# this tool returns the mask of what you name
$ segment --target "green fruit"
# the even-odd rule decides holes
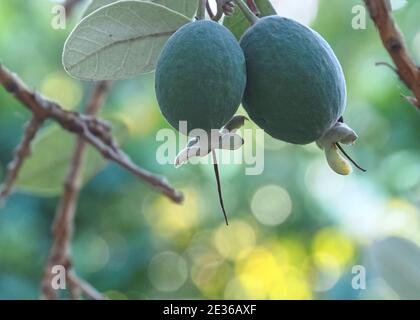
[[[345,80],[341,66],[329,44],[315,31],[295,21],[277,16],[269,16],[261,19],[244,34],[240,41],[240,45],[244,51],[246,60],[248,81],[243,100],[243,104],[249,115],[257,124],[273,137],[288,142],[298,144],[306,144],[317,140],[330,128],[335,124],[344,111],[346,100],[346,87]]]
[[[163,115],[174,128],[179,129],[179,121],[187,121],[188,130],[200,128],[208,132],[212,129],[219,129],[231,119],[237,110],[242,99],[246,83],[246,68],[244,55],[237,41],[228,29],[215,22],[209,21],[196,21],[188,24],[180,28],[166,43],[159,57],[156,70],[155,88],[159,105]]]

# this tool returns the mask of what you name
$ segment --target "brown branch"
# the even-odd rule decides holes
[[[420,110],[420,70],[412,58],[409,56],[408,51],[403,39],[403,35],[394,21],[389,7],[386,0],[364,0],[369,11],[370,15],[378,30],[384,46],[391,57],[396,67],[397,72],[401,80],[414,94],[415,98],[411,98],[415,106]]]
[[[213,20],[215,16],[214,12],[213,12],[209,2],[210,1],[206,0],[206,10],[210,18],[211,19]]]
[[[55,121],[64,129],[79,136],[96,149],[107,159],[118,164],[132,173],[140,179],[165,195],[176,203],[182,203],[183,199],[183,195],[172,187],[164,177],[155,175],[135,165],[128,156],[122,150],[118,148],[111,134],[111,128],[107,124],[100,120],[88,115],[82,115],[76,112],[68,111],[64,110],[60,105],[30,90],[19,78],[0,64],[0,84],[27,108],[31,111],[33,115],[41,119],[51,119]]]
[[[26,159],[31,153],[31,144],[36,135],[37,132],[41,126],[45,119],[33,116],[31,120],[26,124],[25,131],[22,140],[15,150],[14,159],[9,163],[4,183],[0,187],[0,206],[12,191],[14,184],[18,177],[21,168],[23,164]]]
[[[53,234],[54,240],[44,272],[44,276],[42,282],[42,298],[50,300],[57,298],[57,292],[51,285],[51,281],[53,277],[51,270],[56,265],[67,265],[66,272],[70,293],[74,299],[78,299],[79,292],[83,293],[80,287],[80,281],[71,281],[70,274],[77,277],[72,269],[71,246],[71,242],[73,237],[74,219],[83,176],[83,166],[86,149],[86,141],[81,137],[77,137],[75,147],[66,180],[64,186],[64,191],[59,205],[57,210],[53,228]],[[94,116],[103,104],[105,98],[110,87],[110,83],[105,81],[99,83],[95,88],[94,92],[90,101],[85,110],[85,114],[89,116]]]

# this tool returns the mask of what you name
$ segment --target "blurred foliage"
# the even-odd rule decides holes
[[[154,93],[153,73],[115,84],[104,109],[104,115],[121,119],[128,131],[124,147],[136,162],[150,170],[167,176],[186,196],[185,204],[179,207],[157,194],[115,165],[108,165],[88,182],[80,197],[73,250],[76,271],[113,299],[144,298],[357,299],[376,298],[385,299],[418,297],[419,268],[410,261],[418,261],[420,238],[420,181],[419,150],[420,115],[399,96],[408,92],[389,68],[374,67],[376,61],[391,61],[379,41],[374,25],[368,21],[366,30],[354,30],[351,25],[353,6],[362,4],[359,0],[320,0],[318,6],[301,6],[301,14],[308,8],[317,8],[316,19],[309,24],[328,40],[342,63],[348,83],[348,107],[345,114],[346,122],[358,132],[360,139],[350,153],[369,170],[367,174],[355,172],[349,177],[336,176],[328,167],[323,155],[314,145],[293,146],[265,137],[265,171],[259,176],[245,176],[244,165],[220,165],[221,176],[231,226],[225,227],[219,206],[211,165],[187,166],[177,170],[171,165],[158,165],[155,156],[159,144],[156,140],[157,130],[168,127],[159,112]],[[71,17],[65,30],[54,30],[51,25],[53,3],[46,0],[3,0],[0,6],[0,60],[34,88],[64,104],[68,108],[81,109],[94,85],[72,79],[65,74],[61,65],[61,54],[64,41],[79,17]],[[50,245],[50,228],[58,200],[57,191],[46,196],[35,195],[26,188],[15,193],[0,212],[0,299],[37,298],[44,264]],[[23,125],[30,114],[0,88],[0,176],[2,176],[22,133]],[[394,1],[404,5],[394,12],[413,57],[420,59],[420,28],[418,18],[420,1]],[[52,170],[39,173],[44,185],[58,191],[57,179],[65,175],[64,163],[55,165],[53,160],[58,157],[44,146],[43,153],[35,155],[31,161],[43,162]],[[367,282],[365,290],[353,290],[352,285],[354,264],[366,267]],[[299,11],[293,10],[294,0],[272,1],[281,14],[290,7],[293,17],[300,18]],[[73,140],[63,132],[55,138],[71,151]],[[399,250],[386,250],[388,244],[379,240],[392,236],[390,244]],[[38,140],[54,128],[48,122]],[[88,167],[96,167],[92,159]],[[301,1],[313,4],[316,0]],[[396,239],[406,238],[410,243]]]

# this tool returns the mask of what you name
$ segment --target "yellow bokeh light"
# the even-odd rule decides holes
[[[403,237],[411,240],[420,245],[420,225],[419,210],[413,205],[404,199],[400,198],[393,198],[388,202],[387,209],[381,221],[381,232],[385,237],[385,235],[390,236],[390,235]]]
[[[246,274],[244,274],[232,279],[226,286],[224,294],[224,299],[241,300],[262,300],[267,298],[266,290],[262,284],[258,282],[258,279]]]
[[[312,298],[311,291],[309,285],[304,276],[302,272],[295,268],[291,267],[287,267],[283,269],[283,276],[281,280],[273,284],[269,292],[269,298],[279,300],[307,300]]]
[[[66,109],[71,110],[75,108],[81,102],[82,96],[82,90],[80,84],[65,74],[60,72],[56,72],[48,75],[44,80],[41,86],[41,93],[46,96],[57,102],[61,105]]]
[[[125,103],[122,108],[121,116],[129,129],[130,133],[133,135],[144,135],[148,134],[154,130],[158,125],[160,120],[159,107],[154,103],[150,101],[145,101],[145,97],[141,96],[136,96],[134,97],[130,97]]]
[[[353,260],[355,252],[354,245],[350,238],[336,229],[332,228],[325,228],[318,233],[313,241],[313,256],[316,266],[320,268],[330,268],[334,269],[338,267],[343,268]]]
[[[250,299],[309,299],[312,297],[309,285],[305,278],[304,274],[297,268],[293,267],[288,264],[276,259],[272,252],[262,247],[256,247],[238,262],[236,266],[237,281],[225,289],[225,296],[232,291],[232,285],[243,292],[238,294],[238,296],[243,296]]]
[[[248,224],[244,222],[236,220],[238,221],[231,221],[231,222],[228,228],[223,224],[215,231],[214,238],[214,243],[217,250],[223,257],[233,260],[251,250],[255,246],[256,240],[256,235],[254,229]]]
[[[238,275],[246,274],[258,279],[260,283],[262,283],[264,287],[269,287],[272,282],[279,276],[279,266],[274,256],[266,249],[261,247],[258,247],[253,250],[245,257],[239,261],[236,270]]]
[[[220,293],[224,290],[223,289],[226,283],[231,276],[231,268],[222,257],[216,254],[205,254],[195,259],[192,267],[191,274],[193,282],[200,290],[205,297],[209,299],[221,299]]]
[[[197,225],[198,221],[199,203],[198,195],[194,191],[185,190],[184,193],[185,197],[185,201],[182,206],[178,205],[163,197],[158,197],[146,206],[144,213],[147,220],[155,231],[162,236],[167,236],[169,237],[179,233],[188,231],[192,228]]]
[[[296,239],[284,238],[286,239],[277,240],[269,242],[266,247],[275,257],[278,263],[284,264],[288,264],[293,265],[298,267],[302,267],[308,255],[306,250],[302,242]]]

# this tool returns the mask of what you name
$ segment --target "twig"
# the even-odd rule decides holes
[[[393,71],[397,74],[399,74],[398,70],[392,65],[390,63],[381,61],[380,62],[376,62],[375,65],[376,66],[385,66],[392,70]]]
[[[64,186],[64,191],[59,205],[57,209],[56,215],[53,227],[53,234],[54,240],[44,272],[44,276],[42,282],[42,298],[50,300],[57,298],[57,293],[51,285],[52,275],[51,270],[56,265],[67,265],[66,272],[70,293],[74,299],[79,299],[79,291],[83,292],[76,281],[72,281],[69,277],[70,273],[76,276],[72,269],[71,246],[71,242],[73,237],[74,221],[77,203],[83,177],[83,165],[86,149],[86,141],[81,137],[77,137],[75,147],[66,180]],[[109,82],[104,81],[99,83],[95,88],[94,92],[90,101],[85,110],[85,114],[91,116],[95,115],[103,104],[105,98],[110,86]]]
[[[397,72],[401,80],[414,94],[415,98],[412,98],[413,105],[420,109],[420,69],[409,55],[401,33],[393,18],[389,7],[386,0],[364,0],[369,11],[370,15],[378,30],[382,41],[385,47],[392,59],[396,67]]]
[[[217,9],[216,13],[211,20],[218,21],[222,18],[224,12],[223,7],[226,2],[225,0],[216,0],[217,4]]]
[[[212,10],[212,9],[208,0],[206,0],[206,10],[210,18],[211,19],[213,20],[215,16],[215,15]]]
[[[37,132],[41,126],[45,119],[33,116],[31,120],[26,124],[25,131],[22,140],[15,150],[14,159],[9,164],[4,183],[0,187],[0,207],[8,196],[11,192],[14,184],[18,177],[19,172],[24,162],[31,152],[31,144],[36,135]]]
[[[140,179],[159,191],[177,203],[182,203],[183,199],[183,195],[172,187],[164,177],[155,175],[135,165],[128,156],[122,150],[118,148],[111,134],[111,128],[104,122],[91,116],[82,115],[76,112],[66,111],[58,104],[32,91],[15,75],[0,64],[0,82],[6,90],[15,96],[25,107],[31,111],[33,115],[41,119],[51,119],[55,121],[64,129],[70,132],[78,135],[100,152],[105,158],[118,164],[132,173]]]
[[[87,297],[94,300],[109,300],[104,296],[88,283],[82,279],[79,278],[75,273],[71,272],[69,272],[67,276],[67,277],[69,284],[80,289],[83,294]]]

